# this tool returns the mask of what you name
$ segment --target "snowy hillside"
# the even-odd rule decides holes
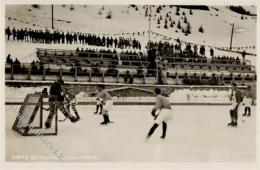
[[[256,55],[256,16],[245,16],[241,19],[242,15],[232,11],[226,6],[219,6],[209,7],[209,11],[203,10],[192,10],[192,16],[189,9],[180,8],[180,15],[176,15],[176,6],[165,6],[157,13],[158,6],[151,6],[151,41],[168,41],[175,44],[175,39],[179,38],[181,41],[206,45],[206,54],[208,57],[210,46],[215,47],[229,47],[232,26],[230,25],[234,23],[233,47],[240,47],[239,51],[245,50]],[[148,41],[149,17],[146,15],[149,14],[149,7],[144,5],[140,5],[133,7],[129,5],[103,5],[54,5],[54,25],[55,29],[67,31],[90,33],[115,37],[121,36],[138,39],[142,45],[142,50],[145,51],[145,47]],[[6,26],[21,28],[45,29],[46,28],[51,29],[51,5],[40,5],[36,8],[29,5],[8,5],[6,8]],[[15,57],[20,57],[22,62],[30,62],[36,58],[35,53],[35,49],[38,45],[26,43],[16,43],[6,41],[6,54],[11,53]],[[182,28],[184,28],[188,25],[184,22],[184,17],[183,12],[191,26],[191,33],[187,36],[183,34],[181,30],[176,27],[179,20]],[[215,55],[227,55],[237,57],[242,55],[235,53],[229,53],[221,51],[215,49]],[[68,46],[46,45],[46,48],[57,48],[74,49],[78,46]],[[252,13],[256,13],[256,7],[252,6],[243,7]],[[24,51],[18,52],[14,50],[16,46],[23,46]],[[255,65],[255,56],[247,56],[247,59],[251,60],[253,65]],[[203,26],[204,33],[198,32],[199,26]],[[163,28],[167,19],[168,29]],[[170,28],[170,20],[176,23]],[[107,19],[108,14],[111,14],[111,19]],[[163,18],[158,25],[158,18]],[[184,49],[185,43],[182,44]],[[39,46],[45,47],[43,44]]]

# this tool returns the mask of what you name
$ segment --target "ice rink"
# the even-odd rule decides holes
[[[254,162],[256,158],[256,130],[255,107],[252,108],[252,117],[242,117],[242,107],[239,114],[238,128],[226,127],[230,121],[229,114],[229,106],[211,106],[207,105],[195,106],[189,105],[173,106],[174,114],[174,119],[168,123],[168,128],[166,140],[160,140],[161,130],[161,126],[157,129],[149,141],[145,142],[145,137],[153,122],[150,112],[153,106],[149,105],[144,106],[138,105],[131,105],[115,106],[110,115],[111,119],[114,123],[107,126],[100,126],[99,123],[103,120],[102,116],[93,114],[95,107],[94,105],[82,105],[77,107],[82,119],[73,125],[68,119],[65,123],[59,122],[59,129],[58,136],[45,136],[46,140],[54,146],[58,151],[64,155],[63,161],[68,162]],[[9,105],[5,107],[6,111],[6,161],[23,161],[27,162],[34,161],[59,161],[55,156],[41,140],[37,136],[29,137],[24,137],[12,130],[12,126],[15,119],[15,111],[21,107],[17,105],[13,106]],[[63,119],[63,115],[59,112],[59,119]]]

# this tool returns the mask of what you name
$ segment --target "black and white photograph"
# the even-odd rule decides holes
[[[3,67],[3,109],[3,139],[4,146],[3,160],[6,164],[19,163],[27,164],[36,163],[93,163],[97,164],[108,163],[145,163],[149,164],[160,163],[165,164],[170,163],[183,164],[198,163],[207,164],[213,163],[232,164],[249,164],[251,169],[259,167],[257,153],[258,146],[257,95],[257,50],[259,46],[257,39],[258,10],[256,1],[229,3],[201,3],[166,1],[159,2],[151,1],[128,1],[113,3],[106,1],[89,2],[85,1],[74,1],[54,1],[47,2],[6,1],[2,4],[4,11],[2,27],[4,49],[1,62]]]

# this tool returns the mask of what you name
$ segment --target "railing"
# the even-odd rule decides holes
[[[105,82],[106,78],[111,77],[118,83],[120,82],[129,83],[131,84],[138,80],[141,84],[160,84],[160,80],[166,82],[169,80],[174,79],[175,83],[181,79],[190,79],[195,78],[201,80],[206,79],[207,81],[210,77],[214,76],[222,78],[226,81],[238,80],[241,81],[252,81],[257,79],[255,73],[250,73],[244,74],[238,73],[218,74],[212,73],[209,77],[201,69],[201,73],[196,73],[188,72],[188,70],[184,70],[184,72],[179,72],[179,70],[171,71],[169,70],[163,74],[159,70],[142,68],[136,69],[123,69],[112,67],[108,68],[94,67],[88,67],[66,66],[60,66],[48,64],[38,65],[34,65],[23,63],[19,65],[13,64],[6,64],[5,68],[6,74],[6,79],[17,80],[15,79],[30,80],[53,80],[59,77],[65,77],[69,79],[69,81],[87,81],[91,82],[94,79],[98,78],[97,82]],[[152,82],[148,82],[150,79]]]

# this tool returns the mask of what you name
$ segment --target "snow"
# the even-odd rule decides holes
[[[54,146],[58,151],[64,155],[64,162],[183,162],[243,162],[254,162],[256,158],[256,132],[255,107],[252,108],[252,117],[241,117],[243,107],[239,112],[238,128],[227,127],[226,124],[230,121],[229,114],[229,106],[173,106],[174,119],[168,123],[167,137],[164,141],[159,138],[161,134],[161,125],[147,143],[144,139],[153,122],[150,112],[153,106],[115,106],[111,113],[111,118],[115,123],[105,126],[98,125],[102,120],[101,116],[93,114],[95,106],[77,106],[82,119],[77,123],[73,124],[68,121],[59,124],[58,136],[45,136],[46,140]],[[14,106],[6,106],[6,161],[46,161],[45,159],[32,160],[18,159],[14,156],[28,156],[53,158],[47,161],[58,161],[53,153],[49,151],[46,145],[42,143],[38,137],[24,137],[12,130],[11,128],[15,118],[14,107],[18,110],[20,106]],[[59,112],[59,120],[64,118]]]
[[[188,36],[183,35],[180,30],[176,33],[175,31],[178,20],[181,20],[181,24],[184,28],[186,24],[183,23],[182,15],[178,16],[175,15],[176,7],[171,8],[168,6],[162,9],[160,14],[156,14],[156,7],[152,7],[152,17],[151,30],[156,33],[162,34],[169,38],[173,38],[169,43],[175,43],[174,39],[180,38],[180,40],[192,43],[206,45],[206,55],[209,56],[209,50],[210,46],[215,47],[229,47],[231,32],[231,23],[235,23],[233,42],[233,47],[256,46],[256,18],[248,16],[246,20],[241,20],[241,15],[231,11],[225,6],[216,6],[219,10],[218,12],[210,7],[210,11],[193,10],[193,15],[189,15],[189,9],[180,9],[180,13],[185,12],[188,20],[191,24],[193,33]],[[55,24],[55,29],[67,31],[92,33],[100,35],[107,34],[108,36],[115,37],[123,36],[130,39],[137,38],[141,43],[142,47],[142,51],[145,51],[145,47],[148,41],[148,17],[145,18],[145,9],[141,6],[137,6],[139,11],[124,5],[104,5],[104,9],[102,15],[98,15],[98,11],[103,7],[100,5],[88,5],[86,8],[79,4],[74,6],[75,10],[69,10],[70,5],[63,7],[60,5],[54,5]],[[50,5],[40,5],[41,9],[34,9],[28,5],[8,5],[6,8],[6,25],[11,27],[15,26],[17,28],[29,27],[35,29],[40,29],[51,28],[51,22]],[[11,53],[13,57],[18,57],[23,62],[30,62],[36,59],[35,48],[40,47],[44,48],[73,49],[81,45],[38,45],[26,43],[18,43],[6,41],[6,54]],[[176,23],[174,28],[164,29],[163,26],[165,17],[167,12]],[[227,55],[242,58],[241,54],[226,52],[215,49],[215,55]],[[159,41],[165,39],[160,36],[151,33],[151,41]],[[256,56],[245,56],[256,66]],[[254,14],[256,10],[256,6],[245,6],[246,10],[250,10]],[[104,19],[109,10],[112,12],[112,20]],[[162,14],[161,28],[157,28],[157,20]],[[199,33],[198,28],[202,25],[206,31],[203,34]],[[256,54],[256,48],[249,48],[245,51]],[[141,32],[145,31],[145,35],[131,35],[135,32]],[[9,20],[8,17],[15,18],[25,21],[21,23],[16,20]],[[16,47],[23,48],[24,50],[17,52]],[[71,21],[71,23],[67,23],[59,20]],[[183,49],[185,44],[182,45]]]

